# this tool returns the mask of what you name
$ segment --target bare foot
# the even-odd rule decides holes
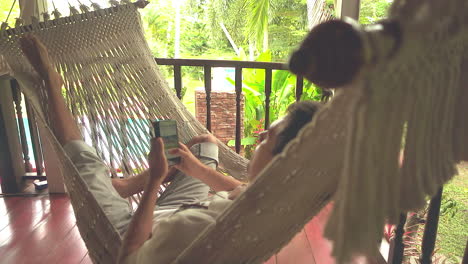
[[[50,81],[59,82],[61,85],[62,81],[61,76],[54,70],[53,64],[46,47],[37,37],[31,34],[23,36],[20,40],[20,44],[21,48],[25,55],[28,60],[43,80]]]

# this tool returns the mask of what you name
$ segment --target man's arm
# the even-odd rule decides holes
[[[177,168],[187,175],[200,179],[211,188],[216,191],[231,191],[243,183],[231,177],[224,175],[209,167],[203,164],[194,156],[188,150],[186,157],[181,160],[181,164],[175,167],[170,167],[167,178],[170,179],[175,173]],[[143,190],[146,184],[149,173],[148,171],[144,171],[144,172],[135,176],[124,179],[113,179],[112,184],[121,196],[121,197],[126,198]],[[187,149],[196,144],[210,142],[216,144],[218,143],[217,139],[211,134],[202,134],[204,135],[194,136],[187,144]]]
[[[213,190],[217,192],[222,191],[231,191],[244,183],[239,181],[232,177],[224,175],[216,170],[209,167],[200,162],[191,152],[189,148],[185,144],[180,143],[180,148],[170,150],[171,154],[175,154],[180,156],[181,160],[179,164],[175,165],[174,167],[186,174],[192,177],[196,178],[200,180],[209,186]]]
[[[144,189],[148,180],[150,174],[150,170],[148,169],[139,174],[135,176],[129,177],[123,179],[115,178],[112,179],[112,184],[122,198],[127,198],[133,195],[144,191]],[[171,167],[168,172],[166,179],[170,181],[171,177],[178,171],[173,167]]]
[[[150,238],[152,234],[153,214],[157,198],[159,188],[167,175],[168,171],[168,167],[164,151],[164,145],[161,138],[155,138],[151,140],[151,151],[149,155],[149,161],[150,167],[148,181],[146,185],[139,205],[130,223],[122,244],[119,254],[118,262],[121,263],[125,258],[138,249]]]
[[[38,38],[32,35],[27,35],[20,39],[21,48],[31,64],[45,83],[45,88],[48,95],[48,102],[50,110],[48,113],[51,119],[51,127],[59,142],[63,145],[73,140],[82,140],[80,131],[72,115],[69,110],[61,93],[61,88],[63,84],[63,81],[60,75],[55,71],[46,48]]]
[[[143,191],[146,185],[147,180],[149,176],[149,170],[146,170],[141,173],[133,177],[129,177],[124,179],[112,179],[112,183],[114,187],[122,198],[127,198],[135,194]],[[186,144],[189,148],[194,145],[205,142],[209,142],[216,143],[216,139],[213,135],[205,134],[203,135],[195,136]],[[174,176],[177,171],[176,167],[171,167],[166,178],[170,180],[172,176]]]

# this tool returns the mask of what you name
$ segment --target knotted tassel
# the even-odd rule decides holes
[[[55,19],[57,19],[61,17],[61,13],[59,11],[55,6],[55,4],[52,0],[52,4],[54,9],[52,12],[52,16],[53,15]]]
[[[349,111],[352,125],[349,129],[349,142],[345,152],[345,162],[335,200],[335,207],[324,234],[334,242],[334,254],[338,263],[350,260],[355,252],[370,256],[376,253],[385,220],[396,223],[399,213],[398,202],[394,198],[398,193],[399,182],[398,173],[398,161],[404,122],[404,111],[401,111],[400,99],[404,96],[404,88],[395,86],[395,81],[388,74],[383,81],[381,76],[370,79],[360,78],[361,68],[371,65],[375,72],[397,72],[398,65],[385,66],[388,59],[396,53],[398,40],[398,28],[393,24],[382,25],[379,29],[364,30],[352,21],[330,21],[316,27],[308,36],[290,62],[290,70],[326,87],[335,88],[345,87],[359,90],[355,105]],[[388,44],[383,48],[374,50],[376,42]],[[370,73],[369,77],[379,75]]]
[[[438,89],[444,91],[444,95],[441,101],[441,108],[439,112],[438,118],[434,120],[434,123],[440,125],[441,129],[440,137],[438,141],[440,152],[445,154],[440,157],[440,170],[439,174],[433,174],[433,182],[437,188],[428,190],[428,195],[432,197],[437,193],[441,186],[458,174],[454,153],[453,145],[447,142],[453,142],[454,121],[453,117],[455,116],[455,108],[457,104],[457,98],[459,87],[459,82],[461,74],[460,68],[462,63],[461,55],[463,53],[459,45],[454,44],[452,49],[445,50],[445,56],[441,56],[446,60],[443,64],[443,60],[439,60],[443,66],[440,68],[440,72],[444,77],[439,79],[442,81],[438,87],[442,87],[442,85],[446,85],[446,89]],[[441,123],[436,123],[437,120]]]
[[[7,22],[2,22],[0,29],[1,30],[3,31],[4,30],[8,29],[9,26]]]
[[[50,19],[50,14],[47,12],[43,12],[42,14],[44,22],[51,20]]]
[[[35,16],[31,16],[31,23],[34,24],[38,24],[40,22],[39,18],[38,18]]]
[[[451,179],[456,172],[455,162],[452,145],[446,142],[452,142],[454,107],[456,100],[457,81],[460,77],[460,59],[449,50],[458,50],[452,43],[448,43],[442,48],[434,47],[413,52],[419,53],[408,72],[426,72],[426,78],[412,78],[408,86],[412,100],[409,104],[410,109],[408,119],[402,175],[400,205],[402,211],[411,211],[423,207],[426,203],[426,198],[434,195],[443,183]],[[439,63],[418,63],[425,60],[431,62],[437,61]],[[425,39],[429,43],[432,39]]]
[[[98,3],[92,2],[91,3],[91,7],[95,10],[100,10],[101,8],[101,7]]]
[[[19,27],[23,25],[24,24],[24,20],[21,18],[16,18],[15,25],[15,27]]]
[[[82,13],[86,13],[90,11],[90,8],[87,6],[83,4],[80,4],[79,7],[82,12]]]
[[[468,120],[466,116],[468,112],[468,74],[461,74],[458,86],[458,90],[457,101],[455,107],[454,125],[453,132],[453,140],[454,158],[456,162],[464,161],[468,161]],[[468,52],[465,52],[465,57],[461,65],[461,72],[464,73],[468,72]]]
[[[146,7],[149,3],[148,1],[142,0],[138,0],[138,1],[134,3],[136,7],[141,8],[142,8]]]
[[[120,5],[120,3],[118,1],[114,0],[109,0],[110,5],[116,7]]]
[[[70,10],[70,14],[72,15],[76,15],[80,14],[80,13],[77,8],[71,5],[69,5]]]
[[[61,14],[57,8],[56,7],[52,13],[52,15],[53,15],[55,19],[57,19],[61,17]]]
[[[398,175],[398,160],[404,121],[404,116],[400,103],[404,96],[403,87],[393,87],[394,81],[389,80],[388,76],[382,77],[380,76],[369,80],[358,81],[349,89],[360,89],[362,93],[351,112],[352,124],[346,149],[345,160],[339,185],[335,199],[335,206],[325,231],[325,236],[333,241],[333,253],[338,263],[344,263],[350,260],[354,254],[361,254],[372,257],[378,250],[378,243],[380,239],[385,221],[395,222],[399,213],[397,198],[400,179]],[[393,65],[387,67],[381,66],[375,66],[377,72],[386,70],[391,72],[396,70],[397,66]],[[372,73],[368,76],[376,76]],[[380,82],[380,86],[375,85]]]

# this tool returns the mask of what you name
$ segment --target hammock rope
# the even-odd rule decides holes
[[[209,227],[179,256],[175,263],[259,263],[279,250],[332,198],[335,202],[335,208],[326,232],[334,243],[334,254],[340,264],[355,254],[374,255],[381,236],[385,219],[395,222],[399,213],[424,205],[426,197],[455,174],[455,161],[468,159],[468,122],[462,113],[466,113],[468,97],[466,77],[461,73],[468,70],[467,19],[468,4],[463,1],[413,1],[395,1],[389,19],[401,29],[401,40],[395,42],[397,49],[387,46],[388,37],[372,28],[355,27],[363,43],[364,63],[356,76],[346,89],[341,89],[292,142],[278,155],[252,184],[217,220],[217,224]],[[184,107],[167,85],[160,73],[143,35],[141,21],[135,4],[125,4],[46,21],[0,31],[0,73],[7,73],[18,80],[24,93],[37,115],[39,124],[47,127],[47,106],[41,83],[19,48],[18,37],[33,31],[48,47],[58,71],[64,78],[64,94],[86,141],[92,144],[111,169],[118,167],[131,176],[147,167],[145,156],[148,150],[149,126],[148,120],[163,116],[177,119],[182,141],[207,131]],[[63,167],[63,174],[77,218],[77,223],[94,263],[114,263],[122,239],[103,212],[50,130],[44,138],[52,143]],[[233,176],[244,179],[246,160],[221,144],[220,149],[220,164]],[[404,148],[405,159],[402,170],[398,166],[400,147]]]

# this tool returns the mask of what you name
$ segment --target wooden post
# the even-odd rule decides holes
[[[128,122],[125,114],[123,114],[119,121],[120,123],[120,138],[122,150],[122,162],[121,160],[122,168],[122,172],[124,173],[124,177],[127,177],[133,174],[132,170],[129,164],[128,165],[129,155],[129,142],[128,137],[127,124]],[[124,113],[123,112],[122,106],[119,106],[120,112],[120,113]],[[93,125],[92,128],[93,130]]]
[[[46,128],[38,123],[39,136],[41,139],[43,155],[47,173],[48,189],[50,193],[65,193],[65,189],[63,179],[60,163],[57,162],[59,159],[52,144],[45,136],[47,132]],[[7,97],[10,100],[8,108],[11,108],[11,113],[5,115],[5,110],[4,112],[6,123],[6,127],[13,127],[14,129],[8,139],[13,164],[19,163],[21,167],[16,169],[15,176],[17,179],[17,183],[21,181],[23,175],[25,174],[24,167],[22,160],[21,149],[19,142],[18,133],[16,127],[16,123],[14,119],[13,100],[12,101],[11,89],[2,89],[9,86],[8,80],[6,84],[0,83],[0,101],[8,103]],[[36,150],[40,148],[40,144],[36,144]],[[11,118],[12,120],[8,122],[7,118]],[[34,135],[34,129],[30,131]],[[40,157],[40,150],[38,150],[38,154]],[[30,123],[35,122],[32,119]],[[37,167],[41,168],[42,164]],[[10,93],[7,95],[4,93]]]
[[[211,96],[212,86],[212,82],[211,77],[212,79],[211,67],[209,66],[205,66],[204,69],[204,82],[205,86],[206,102],[206,110],[207,108],[206,115],[206,127],[211,133]]]
[[[241,147],[241,107],[242,85],[242,68],[240,67],[236,67],[235,70],[235,81],[236,103],[236,130],[235,145],[236,153],[240,153]]]
[[[269,127],[270,123],[270,101],[272,85],[272,70],[270,69],[266,69],[265,72],[265,123],[264,128],[266,131]]]
[[[38,126],[41,137],[42,148],[43,152],[46,171],[48,186],[49,193],[65,193],[65,188],[64,184],[62,168],[61,164],[56,161],[60,160],[56,153],[54,148],[52,144],[49,139],[45,136],[47,133],[46,127],[38,123]]]
[[[2,119],[0,119],[4,128],[4,139],[7,146],[3,146],[5,153],[9,154],[10,165],[13,174],[11,176],[19,187],[22,181],[22,177],[25,173],[23,158],[18,129],[16,124],[15,111],[11,86],[9,77],[0,77],[0,108],[2,111]]]
[[[432,263],[432,256],[434,251],[436,238],[437,234],[438,225],[443,188],[440,188],[435,196],[431,200],[429,207],[429,209],[423,237],[422,246],[422,253],[420,257],[420,263],[427,264]]]
[[[14,170],[12,166],[12,162],[10,154],[11,153],[9,148],[5,123],[3,122],[4,118],[3,112],[0,106],[0,171],[1,193],[17,193],[19,190],[18,185],[14,176]]]
[[[466,244],[463,258],[462,263],[468,263],[468,239]]]
[[[176,94],[179,99],[182,99],[182,94],[181,96],[182,88],[182,81],[181,66],[179,65],[175,65],[174,68],[174,82],[175,86]]]
[[[404,213],[400,215],[399,223],[395,232],[395,236],[393,241],[391,242],[390,247],[388,259],[388,263],[391,264],[401,264],[403,260],[404,250],[403,238],[404,234],[404,228],[406,221],[407,217],[406,213]]]
[[[35,161],[37,176],[41,176],[42,175],[44,171],[43,164],[43,153],[38,130],[36,117],[34,112],[26,99],[26,108],[28,119],[29,129],[31,138],[31,142],[33,150],[33,153]]]
[[[27,172],[31,172],[32,170],[32,165],[30,161],[29,153],[29,149],[26,138],[25,126],[24,126],[22,103],[22,95],[20,90],[19,89],[18,84],[16,80],[12,80],[11,82],[11,86],[13,97],[13,99],[15,103],[15,105],[17,120],[20,136],[21,145],[24,158],[24,164],[26,173]]]
[[[296,102],[299,102],[303,93],[304,80],[302,76],[296,76],[296,93],[295,91]]]
[[[348,17],[358,20],[359,19],[360,1],[361,0],[337,0],[336,9],[336,13],[337,17],[341,18]]]

